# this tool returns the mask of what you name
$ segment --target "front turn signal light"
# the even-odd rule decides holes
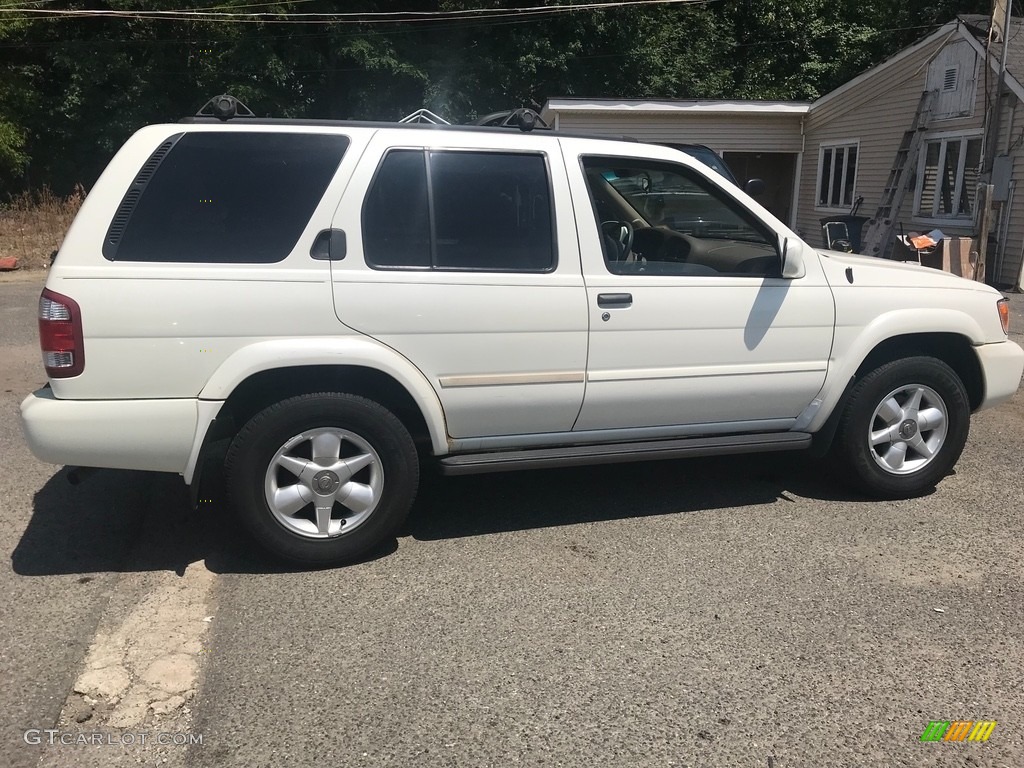
[[[1007,298],[1002,298],[996,303],[1001,324],[1004,334],[1009,335],[1010,318],[1009,313],[1009,302]]]

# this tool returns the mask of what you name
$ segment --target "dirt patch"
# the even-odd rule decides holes
[[[18,282],[38,282],[40,286],[44,283],[49,271],[47,268],[37,269],[26,269],[19,266],[19,270],[4,272],[0,272],[0,284]]]

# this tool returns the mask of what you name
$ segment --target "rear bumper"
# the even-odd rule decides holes
[[[197,421],[197,401],[192,399],[128,400],[58,400],[48,387],[28,396],[21,404],[22,421],[27,443],[37,457],[46,462],[81,466],[184,473],[192,450]]]
[[[974,347],[981,365],[985,387],[985,396],[978,410],[995,406],[1007,400],[1017,392],[1024,369],[1024,350],[1011,340]]]

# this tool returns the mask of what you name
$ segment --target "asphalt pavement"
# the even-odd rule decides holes
[[[38,282],[0,283],[0,449],[5,470],[0,486],[1,542],[12,557],[0,577],[7,605],[0,623],[0,686],[5,694],[0,766],[78,765],[80,753],[25,744],[24,730],[58,725],[96,633],[155,589],[154,579],[174,579],[199,566],[214,574],[198,689],[189,703],[191,729],[203,743],[171,753],[166,764],[211,767],[345,766],[987,766],[1024,766],[1024,587],[1024,472],[1024,397],[975,417],[968,446],[955,472],[926,497],[904,502],[876,502],[854,494],[802,455],[751,456],[453,478],[428,475],[405,531],[363,563],[340,569],[308,571],[281,568],[254,549],[218,500],[193,513],[173,476],[104,472],[73,489],[60,469],[33,460],[21,438],[15,406],[41,378],[33,329]],[[985,743],[921,742],[929,721],[997,720]],[[1024,296],[1013,296],[1017,341],[1024,329]],[[90,746],[92,763],[102,765],[112,746]]]
[[[26,729],[52,727],[66,698],[74,669],[80,664],[116,578],[119,566],[136,538],[142,509],[135,500],[141,485],[125,486],[113,472],[94,486],[75,490],[63,478],[63,472],[32,457],[24,443],[16,409],[26,393],[45,382],[36,335],[36,302],[41,286],[37,280],[0,283],[0,467],[0,546],[11,557],[0,573],[0,590],[5,602],[0,621],[0,686],[4,701],[0,747],[0,765],[16,768],[35,765],[37,757],[22,741]]]

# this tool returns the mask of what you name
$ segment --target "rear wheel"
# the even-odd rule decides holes
[[[951,470],[963,450],[969,431],[970,407],[967,393],[957,374],[941,360],[928,357],[915,357],[886,363],[868,374],[854,387],[842,415],[834,448],[851,481],[869,494],[885,498],[909,498],[929,490]]]
[[[336,565],[356,559],[396,533],[412,505],[419,482],[418,453],[406,428],[392,413],[375,402],[356,396],[336,392],[298,396],[278,403],[253,416],[233,440],[225,462],[229,498],[244,527],[269,551],[289,561],[312,565]]]

